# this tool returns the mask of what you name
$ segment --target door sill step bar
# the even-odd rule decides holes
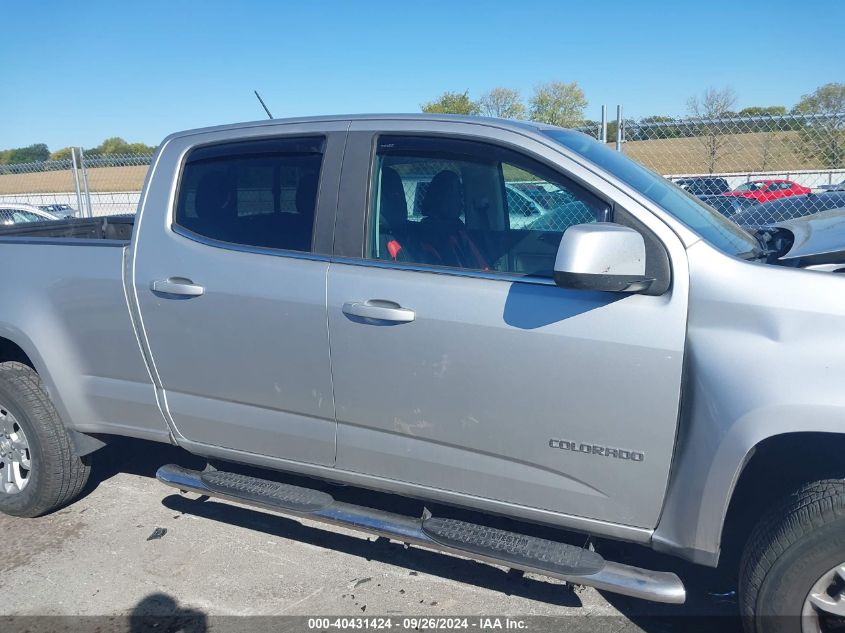
[[[595,552],[575,546],[453,519],[425,516],[416,518],[334,500],[332,496],[322,491],[221,471],[198,471],[167,464],[158,469],[156,476],[160,482],[184,492],[192,492],[378,535],[392,540],[542,575],[611,592],[661,603],[682,604],[685,600],[685,589],[677,575],[669,572],[652,571],[605,560]]]

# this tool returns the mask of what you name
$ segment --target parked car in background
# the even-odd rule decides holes
[[[708,195],[704,196],[699,196],[699,200],[712,207],[722,215],[730,219],[735,215],[739,213],[757,206],[759,203],[755,200],[742,197],[731,197],[719,195]]]
[[[841,192],[829,192],[800,196],[796,196],[755,205],[732,216],[731,220],[746,228],[754,228],[814,214],[832,209],[845,208],[845,191]]]
[[[756,232],[765,242],[768,249],[785,265],[825,272],[845,273],[845,208],[835,208],[808,216],[779,222],[774,225],[758,228]]]
[[[790,196],[811,194],[812,190],[793,181],[780,179],[781,180],[762,180],[750,181],[739,186],[733,191],[721,194],[727,196],[743,197],[756,200],[762,202]]]
[[[509,214],[509,228],[514,229],[525,229],[539,231],[554,231],[589,220],[596,214],[587,208],[576,198],[567,191],[553,187],[547,184],[545,188],[533,188],[520,186],[508,183],[505,187]]]
[[[517,228],[524,226],[546,212],[546,209],[538,202],[521,190],[510,184],[506,184],[505,188],[510,227]]]
[[[838,183],[834,184],[820,185],[819,189],[823,191],[845,191],[845,180],[843,180]]]
[[[674,181],[677,185],[691,194],[696,196],[715,195],[725,193],[730,191],[730,186],[725,178],[717,177],[699,177],[695,178],[682,178]]]
[[[51,214],[60,219],[75,217],[76,210],[67,204],[52,204],[48,205],[39,205],[38,208]]]
[[[37,207],[31,205],[12,203],[0,203],[0,225],[10,225],[33,222],[56,220],[57,217]]]

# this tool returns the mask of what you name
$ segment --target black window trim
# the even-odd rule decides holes
[[[230,251],[292,258],[327,262],[332,260],[330,256],[317,253],[277,248],[246,245],[218,240],[204,236],[174,223],[171,227],[172,232],[182,237],[204,245]]]
[[[323,186],[324,172],[329,141],[329,133],[302,132],[304,133],[221,140],[216,140],[191,146],[183,154],[179,163],[177,184],[168,217],[170,230],[179,236],[210,247],[231,251],[326,262],[332,260],[329,255],[314,252],[317,233],[320,198],[320,193]],[[268,144],[275,142],[299,141],[305,139],[311,140],[319,139],[319,150],[311,152],[288,152],[294,154],[317,153],[321,155],[317,195],[315,202],[314,216],[311,233],[311,243],[309,251],[302,251],[242,244],[207,237],[178,224],[175,218],[181,195],[185,170],[195,152],[230,147],[234,145]],[[254,152],[242,155],[249,157],[280,152]],[[209,160],[215,156],[200,158],[197,162]],[[224,152],[219,156],[226,156],[229,152]]]

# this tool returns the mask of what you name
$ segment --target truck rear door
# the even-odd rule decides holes
[[[190,442],[320,465],[334,464],[336,425],[331,380],[326,308],[326,284],[341,157],[347,122],[216,131],[172,139],[164,149],[140,213],[134,258],[134,283],[142,324],[157,381],[177,433]]]

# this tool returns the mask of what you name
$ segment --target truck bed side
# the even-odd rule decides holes
[[[0,284],[3,299],[0,303],[0,336],[15,344],[25,352],[44,381],[61,417],[69,428],[88,433],[104,432],[167,441],[169,437],[166,424],[157,405],[154,387],[140,350],[129,314],[123,283],[124,259],[128,243],[122,240],[102,239],[65,239],[53,237],[10,236],[4,231],[0,236],[0,269],[5,273]]]

